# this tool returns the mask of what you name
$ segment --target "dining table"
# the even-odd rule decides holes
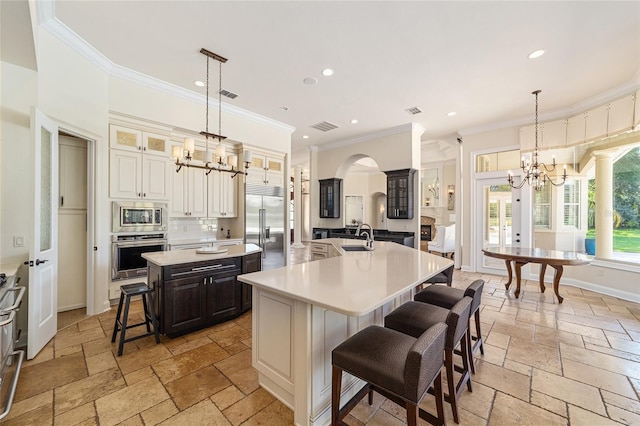
[[[517,285],[514,294],[517,299],[519,297],[521,288],[521,267],[529,263],[536,263],[541,264],[539,279],[540,291],[544,293],[546,289],[544,279],[547,266],[551,266],[555,270],[553,282],[553,289],[559,303],[563,303],[563,297],[559,295],[559,285],[563,272],[564,266],[586,265],[590,263],[590,257],[581,252],[552,250],[540,248],[533,248],[509,246],[494,247],[485,247],[482,251],[487,256],[504,260],[505,262],[508,274],[508,280],[505,286],[508,291],[512,282],[513,273],[511,264],[514,264]]]

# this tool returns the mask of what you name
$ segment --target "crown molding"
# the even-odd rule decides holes
[[[634,93],[640,89],[640,74],[636,74],[633,79],[629,82],[587,99],[579,102],[569,107],[563,109],[540,115],[539,122],[542,123],[572,117],[592,109]],[[462,136],[474,134],[511,127],[518,127],[532,124],[531,117],[527,118],[521,118],[508,121],[494,123],[484,126],[463,129],[458,132]]]
[[[193,102],[204,105],[205,101],[202,95],[186,89],[136,71],[115,64],[74,32],[62,22],[55,17],[55,6],[53,1],[37,1],[38,24],[70,48],[95,65],[104,72],[112,76],[155,90]],[[291,134],[295,131],[295,127],[289,125],[233,105],[221,102],[222,110],[226,113],[256,122]],[[217,108],[218,104],[210,102],[210,106]]]
[[[425,130],[419,123],[408,123],[402,125],[393,127],[361,136],[356,137],[334,142],[329,143],[319,146],[319,151],[324,151],[351,145],[362,142],[401,133],[413,132],[414,130],[423,131]]]

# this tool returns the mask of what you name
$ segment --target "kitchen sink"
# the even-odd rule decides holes
[[[343,245],[342,248],[343,250],[348,251],[373,251],[373,249],[362,245]]]

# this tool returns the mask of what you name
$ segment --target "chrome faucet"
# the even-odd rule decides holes
[[[373,249],[373,246],[374,236],[372,227],[369,224],[365,223],[361,223],[363,224],[359,224],[356,230],[355,236],[360,236],[361,233],[366,235],[366,245],[369,249]],[[365,231],[361,231],[361,228],[364,226],[368,227],[369,231],[369,232]]]

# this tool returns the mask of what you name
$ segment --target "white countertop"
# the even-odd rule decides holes
[[[159,266],[168,266],[172,265],[221,259],[242,256],[263,251],[258,245],[250,244],[240,244],[236,245],[223,246],[228,250],[224,253],[216,254],[204,254],[196,253],[196,249],[167,251],[144,253],[140,256],[148,261]]]
[[[207,237],[203,237],[199,238],[192,238],[176,239],[168,238],[168,244],[173,245],[187,244],[208,243],[213,243],[218,242],[222,244],[226,242],[241,242],[245,241],[241,238],[233,238],[229,239],[225,238]]]
[[[17,275],[16,274],[21,264],[19,263],[15,263],[11,264],[0,264],[0,273],[3,273],[7,276]]]
[[[364,245],[365,241],[348,239],[332,239],[313,240],[314,243],[330,243],[340,252],[341,256],[264,271],[246,274],[237,276],[239,280],[265,290],[351,316],[360,316],[370,312],[383,304],[449,267],[454,263],[449,259],[434,255],[392,242],[374,242],[374,251],[359,251],[345,252],[340,246],[345,245]]]

